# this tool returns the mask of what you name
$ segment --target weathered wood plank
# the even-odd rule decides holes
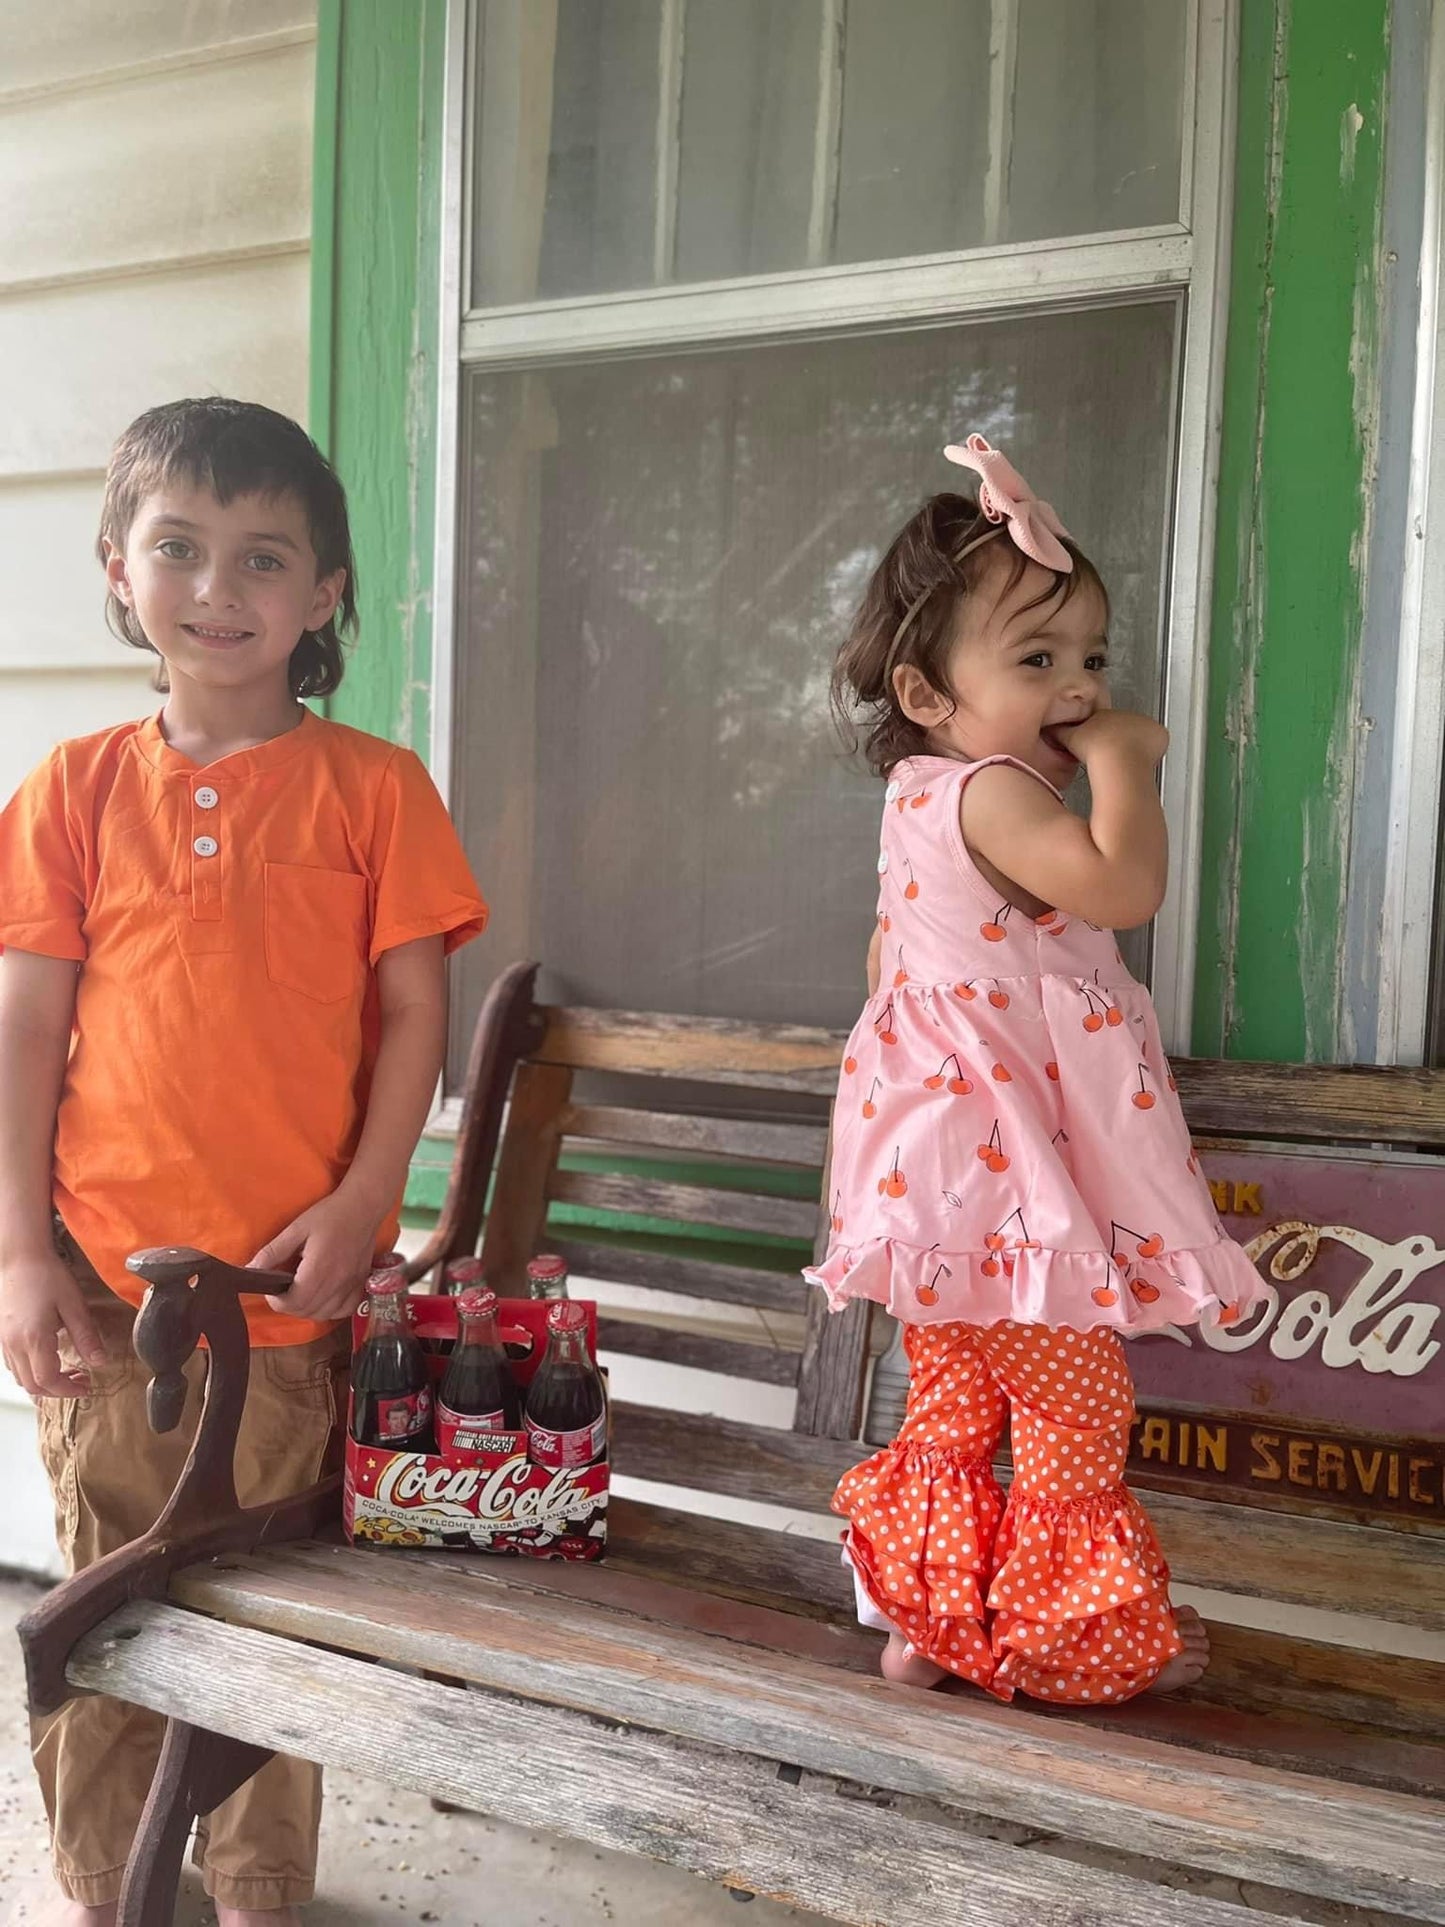
[[[695,1515],[614,1496],[609,1506],[608,1567],[750,1601],[785,1606],[790,1612],[852,1621],[854,1590],[841,1562],[838,1540],[827,1541]]]
[[[1313,1771],[1338,1771],[1341,1758],[1349,1762],[1349,1772],[1373,1784],[1445,1788],[1445,1666],[1210,1621],[1211,1666],[1187,1699],[1209,1709],[1235,1709],[1242,1715],[1236,1737],[1244,1757],[1277,1758],[1277,1716],[1287,1716],[1296,1747],[1298,1720],[1308,1720],[1316,1736]],[[853,1622],[853,1593],[836,1544],[616,1499],[609,1522],[609,1562],[616,1568],[649,1574],[653,1581],[729,1594]],[[1147,1730],[1182,1744],[1202,1743],[1170,1723],[1186,1701],[1176,1698]],[[1396,1744],[1365,1737],[1371,1732],[1431,1743],[1431,1759],[1402,1763]],[[1328,1722],[1332,1731],[1351,1729],[1328,1766],[1318,1736]],[[875,1666],[879,1650],[878,1635],[858,1633],[860,1665]]]
[[[810,1290],[798,1271],[777,1272],[632,1248],[625,1245],[581,1240],[548,1233],[548,1248],[564,1256],[573,1270],[595,1278],[722,1303],[795,1313],[803,1310]]]
[[[1186,1117],[1193,1132],[1231,1137],[1275,1137],[1308,1142],[1342,1140],[1396,1144],[1445,1145],[1445,1073],[1403,1066],[1346,1066],[1278,1064],[1221,1060],[1171,1059]]]
[[[1293,1137],[1302,1142],[1343,1140],[1445,1146],[1445,1073],[1402,1066],[1288,1065],[1181,1058],[1172,1062],[1190,1128],[1207,1135]],[[764,1026],[734,1020],[547,1008],[548,1032],[538,1054],[544,1060],[594,1068],[832,1094],[847,1033],[800,1026]]]
[[[724,1019],[554,1007],[546,1009],[547,1033],[536,1055],[541,1061],[585,1069],[678,1078],[829,1096],[834,1093],[845,1035],[807,1026],[767,1025]]]
[[[1177,1581],[1247,1595],[1374,1617],[1445,1631],[1445,1539],[1383,1530],[1320,1517],[1288,1514],[1151,1492],[1144,1499]]]
[[[869,1452],[866,1446],[701,1415],[669,1411],[618,1401],[613,1407],[615,1461],[630,1476],[825,1514],[838,1479]]]
[[[315,1607],[338,1612],[357,1587],[372,1595],[370,1617],[388,1618],[378,1594],[394,1596],[390,1616],[413,1620],[408,1591],[418,1583],[433,1596],[441,1586],[459,1612],[474,1611],[492,1587],[532,1601],[527,1612],[559,1623],[558,1599],[576,1600],[607,1615],[623,1613],[811,1659],[865,1675],[876,1674],[882,1641],[846,1615],[823,1624],[780,1605],[776,1592],[758,1602],[711,1587],[687,1583],[675,1562],[627,1560],[629,1531],[644,1508],[619,1501],[606,1566],[498,1560],[438,1570],[434,1556],[395,1551],[351,1556],[343,1547],[302,1544],[255,1559],[233,1554],[176,1576],[171,1595],[177,1602],[285,1636],[312,1638]],[[1214,1658],[1202,1688],[1185,1697],[1067,1716],[1093,1725],[1304,1772],[1439,1797],[1445,1794],[1445,1748],[1417,1743],[1441,1735],[1441,1669],[1213,1623]],[[842,1605],[846,1581],[835,1546],[789,1540],[815,1552],[820,1594]],[[784,1537],[734,1525],[724,1529],[755,1568],[759,1556],[745,1541]],[[708,1544],[714,1568],[723,1569],[728,1546]],[[692,1519],[694,1545],[711,1522]],[[585,1625],[568,1620],[580,1638],[594,1636]],[[1239,1710],[1253,1690],[1259,1711]],[[686,1557],[686,1531],[675,1536]]]
[[[817,1170],[822,1163],[827,1136],[826,1126],[698,1114],[636,1110],[620,1106],[572,1105],[563,1119],[566,1136],[601,1141],[626,1146],[657,1146],[675,1153],[692,1152],[745,1159],[754,1163],[779,1163]]]
[[[903,1695],[877,1678],[568,1601],[555,1601],[545,1615],[474,1573],[456,1573],[455,1586],[477,1598],[474,1611],[458,1610],[444,1566],[397,1563],[390,1588],[359,1587],[339,1605],[318,1599],[305,1622],[311,1639],[462,1677],[485,1687],[799,1765],[1162,1859],[1367,1906],[1388,1907],[1445,1923],[1445,1810],[1428,1801],[1258,1768],[1249,1762],[1206,1758],[1113,1731],[1101,1733],[965,1694]],[[154,1705],[154,1658],[149,1681],[129,1663],[132,1641],[121,1638],[105,1690]],[[274,1668],[256,1652],[252,1657],[273,1704],[279,1699]],[[86,1645],[80,1649],[70,1677],[92,1685]],[[122,1634],[135,1622],[126,1608],[106,1624]],[[189,1716],[215,1726],[204,1698]],[[232,1625],[225,1634],[247,1642],[256,1635]],[[277,1656],[296,1649],[283,1640],[264,1649]]]
[[[530,1061],[517,1069],[499,1156],[491,1209],[488,1213],[482,1251],[489,1281],[501,1295],[525,1295],[525,1262],[538,1251],[546,1215],[546,1205],[561,1138],[561,1120],[570,1095],[572,1077],[566,1068]],[[484,1193],[487,1173],[479,1174]]]
[[[466,1071],[462,1115],[445,1198],[438,1223],[423,1248],[407,1266],[411,1279],[422,1277],[440,1262],[474,1252],[481,1229],[487,1191],[514,1069],[543,1033],[543,1020],[532,1000],[537,964],[517,962],[501,972],[487,993],[473,1032]]]
[[[818,1208],[813,1201],[696,1186],[642,1177],[557,1170],[551,1176],[547,1190],[551,1200],[682,1224],[705,1224],[746,1233],[763,1233],[811,1241]]]
[[[242,1739],[368,1773],[465,1806],[504,1810],[520,1824],[556,1829],[596,1846],[638,1852],[858,1927],[1255,1927],[1255,1910],[1057,1858],[872,1804],[823,1782],[780,1775],[776,1761],[737,1755],[628,1727],[617,1730],[558,1707],[467,1692],[215,1623],[176,1608],[136,1603],[87,1640],[72,1666],[75,1682],[195,1718]],[[1303,1927],[1300,1919],[1275,1913],[1279,1927]],[[258,1696],[253,1682],[264,1675],[272,1690]]]
[[[861,1426],[874,1306],[858,1299],[837,1313],[831,1311],[821,1290],[814,1290],[808,1302],[803,1354],[798,1374],[798,1399],[793,1428],[800,1433],[855,1441]]]
[[[598,1349],[774,1385],[791,1386],[797,1382],[800,1352],[762,1342],[728,1338],[648,1323],[638,1319],[607,1316],[598,1320]]]

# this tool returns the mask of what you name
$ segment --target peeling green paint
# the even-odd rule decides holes
[[[318,21],[318,189],[329,189],[333,220],[313,272],[312,419],[348,490],[360,597],[360,638],[343,686],[327,707],[335,717],[426,751],[430,717],[437,313],[441,143],[446,0],[322,0]],[[329,166],[320,149],[330,126]]]
[[[1343,961],[1340,935],[1356,757],[1356,684],[1377,441],[1383,129],[1389,54],[1390,0],[1242,0],[1236,188],[1213,617],[1201,909],[1194,1046],[1199,1052],[1287,1061],[1324,1060],[1336,1054]]]

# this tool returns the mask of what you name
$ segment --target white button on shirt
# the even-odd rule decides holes
[[[194,800],[197,806],[203,809],[209,810],[215,807],[219,800],[218,791],[208,786],[203,786],[196,789],[194,793]]]
[[[196,854],[202,857],[210,857],[218,854],[219,844],[214,838],[207,836],[198,836],[193,843],[193,849]]]

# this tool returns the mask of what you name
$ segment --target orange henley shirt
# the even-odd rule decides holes
[[[487,912],[440,796],[414,753],[305,710],[296,729],[202,767],[166,744],[156,717],[61,744],[27,779],[0,816],[0,945],[80,962],[75,1025],[56,1127],[53,1200],[65,1223],[109,1287],[136,1304],[144,1287],[123,1268],[128,1253],[145,1246],[190,1243],[238,1265],[342,1179],[359,1139],[380,1032],[375,963],[389,947],[441,933],[448,953],[483,930]],[[260,1295],[244,1299],[253,1345],[301,1344],[330,1327],[273,1312]],[[395,1238],[400,1198],[378,1236],[382,1248]]]

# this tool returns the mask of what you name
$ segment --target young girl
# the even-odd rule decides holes
[[[254,1355],[236,1470],[243,1505],[302,1491],[332,1464],[347,1361],[347,1326],[374,1255],[392,1243],[406,1170],[440,1072],[445,1028],[444,954],[480,932],[487,914],[440,799],[412,753],[314,714],[299,699],[327,695],[342,680],[340,629],[354,617],[354,575],[344,492],[298,425],[263,407],[216,398],[154,408],[120,437],[107,476],[100,545],[117,633],[162,658],[167,698],[159,715],[59,745],[0,814],[0,1341],[9,1369],[38,1403],[41,1450],[55,1492],[59,1538],[72,1570],[90,1564],[151,1525],[179,1476],[196,1420],[163,1438],[151,1433],[130,1333],[142,1287],[124,1268],[128,1252],[154,1244],[194,1244],[234,1263],[296,1270],[289,1295],[245,1300]],[[158,1751],[162,1721],[117,1701],[86,1696],[33,1725],[33,1753],[50,1819],[62,1922],[108,1927]],[[197,1854],[223,1927],[284,1927],[312,1892],[321,1796],[317,1769],[277,1757],[201,1825]]]
[[[878,567],[834,671],[837,703],[864,711],[869,760],[885,787],[876,931],[868,955],[869,1000],[847,1044],[835,1110],[830,1251],[814,1271],[834,1309],[865,1296],[903,1320],[911,1374],[907,1414],[896,1442],[850,1472],[837,1489],[862,1622],[890,1632],[882,1669],[891,1680],[928,1686],[953,1672],[1007,1700],[1017,1691],[1054,1702],[1111,1703],[1193,1682],[1208,1662],[1204,1628],[1192,1609],[1171,1609],[1166,1566],[1146,1517],[1122,1481],[1134,1408],[1122,1337],[1161,1326],[1241,1318],[1264,1289],[1244,1253],[1223,1233],[1190,1143],[1148,995],[1126,970],[1111,930],[1147,923],[1165,895],[1168,846],[1154,778],[1168,738],[1156,720],[1109,707],[1106,591],[1092,565],[1002,456],[976,435],[946,455],[981,477],[978,499],[938,494],[905,525]],[[1087,821],[1065,810],[1062,794],[1083,766],[1093,798]],[[1014,1477],[1006,1504],[991,1467],[1007,1420]]]

